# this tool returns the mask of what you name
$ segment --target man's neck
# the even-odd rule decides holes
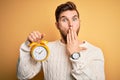
[[[66,43],[68,42],[63,39],[59,40],[64,44],[68,44]]]

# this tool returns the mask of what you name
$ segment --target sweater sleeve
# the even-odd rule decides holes
[[[30,49],[27,45],[28,42],[27,41],[21,45],[20,49],[20,53],[18,62],[17,71],[17,75],[18,79],[23,80],[31,79],[32,78],[40,71],[41,67],[41,63],[39,62],[37,62],[31,58],[30,53]]]
[[[105,80],[104,71],[104,61],[103,54],[101,50],[96,50],[98,51],[94,51],[93,54],[95,52],[95,54],[85,56],[85,54],[81,52],[81,54],[80,52],[81,56],[78,60],[74,60],[70,58],[70,59],[72,63],[72,69],[71,73],[73,77],[77,80]]]

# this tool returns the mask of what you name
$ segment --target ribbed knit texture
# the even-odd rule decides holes
[[[63,44],[59,42],[51,42],[53,43],[49,43],[48,45],[50,49],[51,52],[49,53],[51,53],[47,61],[43,62],[43,68],[44,74],[46,79],[44,80],[57,80],[55,79],[60,80],[74,80],[71,75],[71,73],[72,65],[71,65],[69,57],[67,53],[66,52],[66,46]]]
[[[81,45],[79,45],[87,48],[87,50],[83,51],[80,52],[80,58],[77,60],[73,60],[66,52],[66,45],[60,42],[60,40],[56,41],[47,43],[50,50],[50,54],[47,60],[46,60],[42,62],[36,62],[35,59],[34,61],[30,55],[30,49],[27,45],[27,42],[23,43],[21,46],[20,51],[20,55],[18,64],[18,68],[17,75],[20,80],[25,80],[33,78],[35,75],[39,73],[41,69],[43,69],[44,75],[44,79],[47,80],[105,80],[104,71],[104,59],[102,51],[98,48],[92,45],[87,42]]]

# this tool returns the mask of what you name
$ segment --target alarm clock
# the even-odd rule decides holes
[[[48,42],[44,40],[41,40],[40,43],[34,42],[33,42],[29,45],[31,48],[30,53],[33,59],[37,61],[43,61],[47,59],[49,55],[49,49],[47,45]]]

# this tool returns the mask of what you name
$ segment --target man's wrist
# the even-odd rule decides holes
[[[25,43],[25,45],[29,47],[29,46],[31,42],[28,40],[26,40]]]

